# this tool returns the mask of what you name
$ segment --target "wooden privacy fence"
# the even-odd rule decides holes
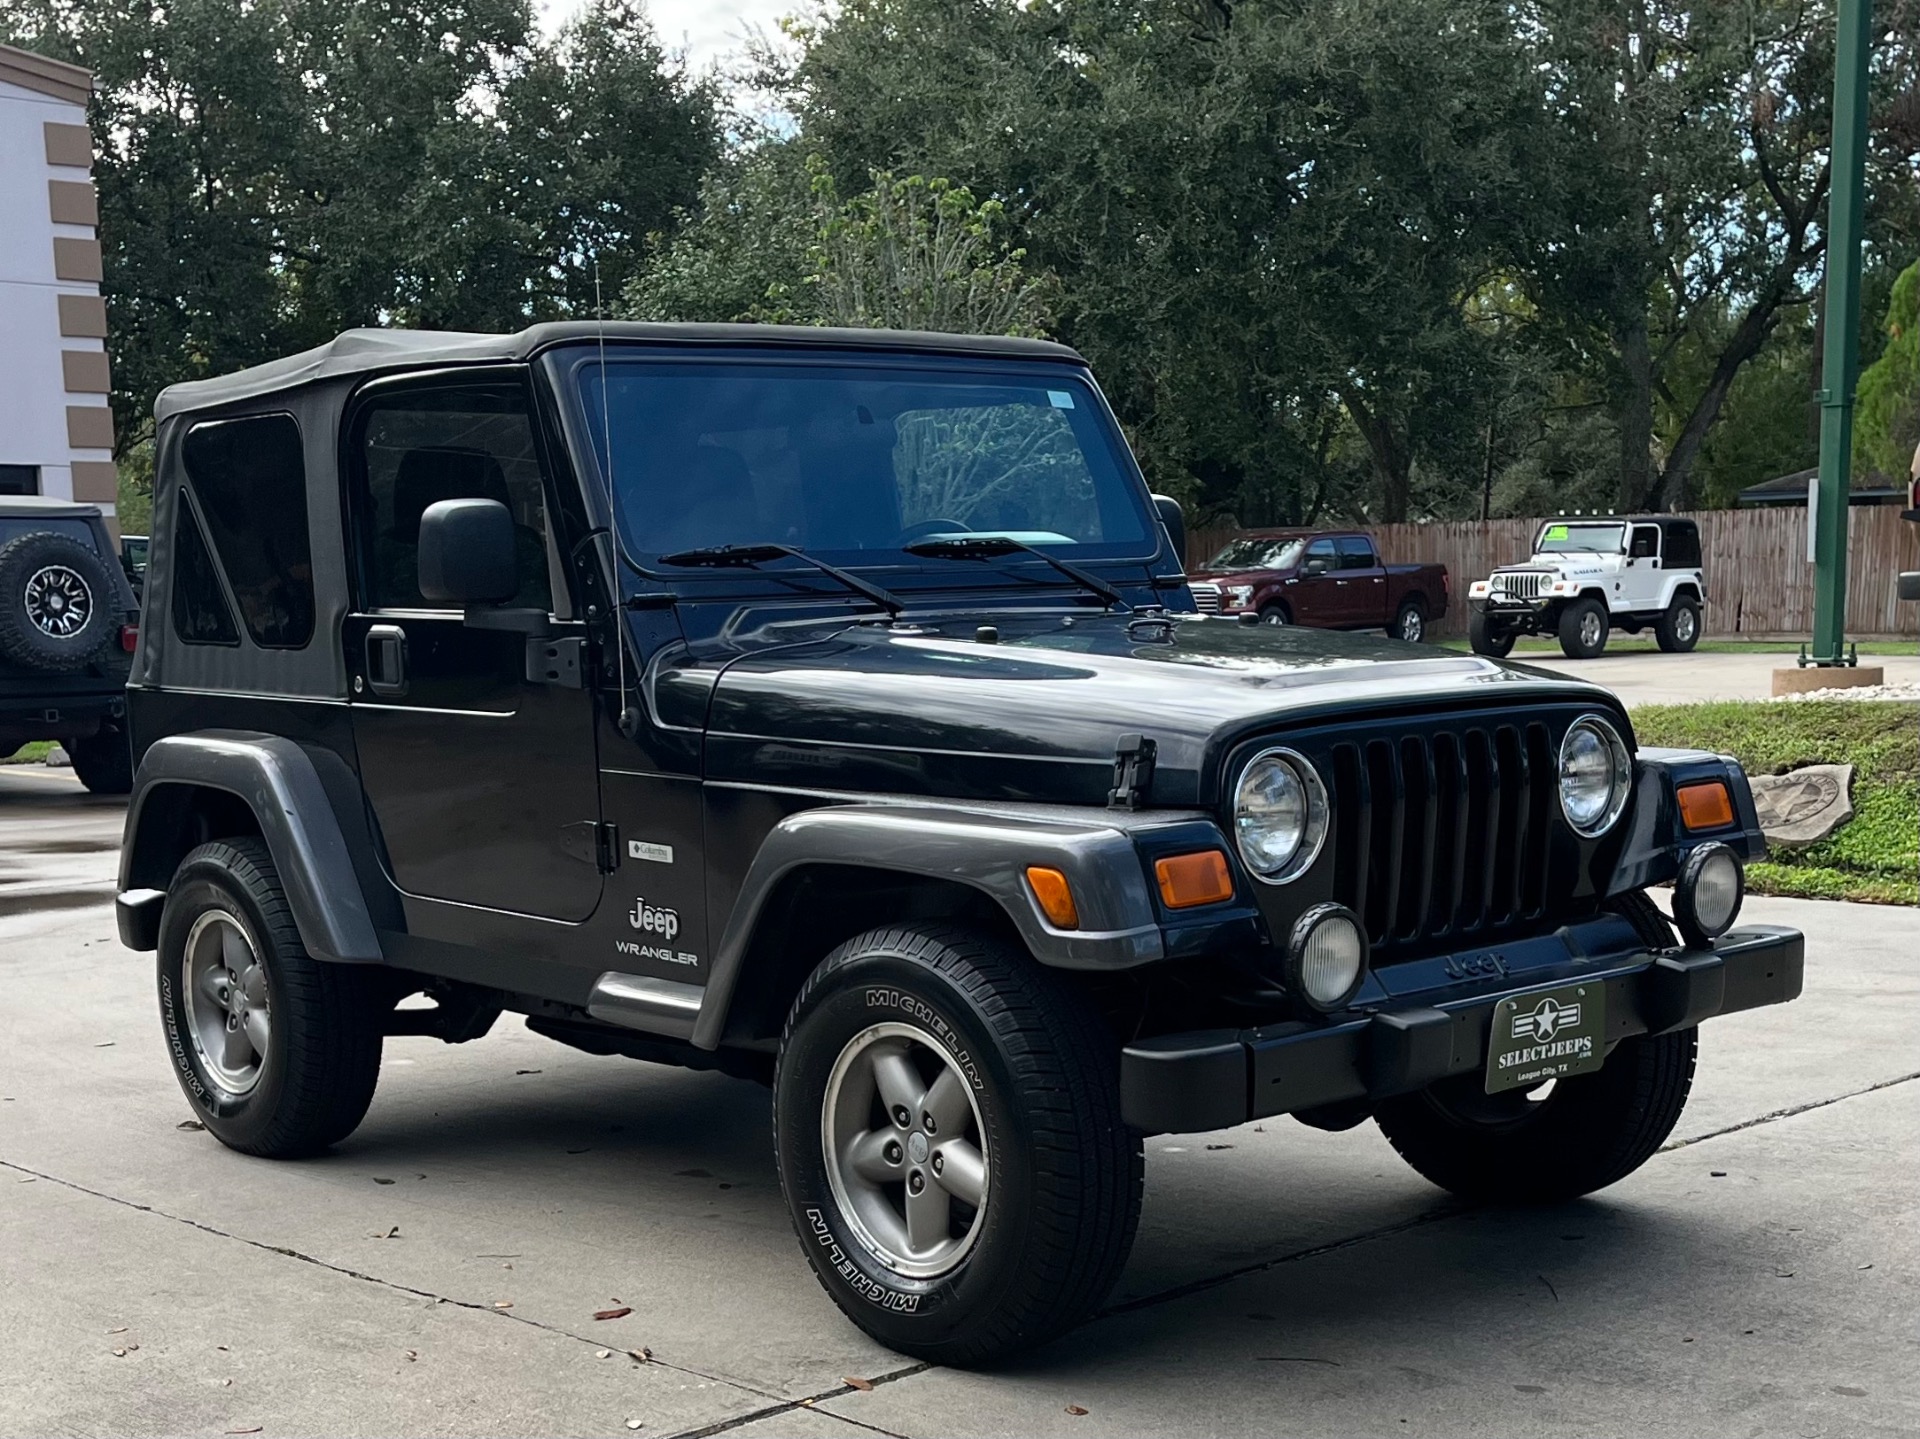
[[[1807,562],[1806,510],[1799,507],[1694,512],[1702,535],[1707,593],[1703,632],[1709,636],[1785,636],[1810,634],[1813,615],[1813,566]],[[1894,593],[1898,573],[1920,568],[1920,525],[1909,522],[1892,506],[1851,506],[1846,629],[1850,635],[1920,634],[1920,605],[1899,602]],[[1453,601],[1438,632],[1457,635],[1466,632],[1466,586],[1500,565],[1525,561],[1539,518],[1377,526],[1370,529],[1386,563],[1444,563],[1452,579]],[[1197,528],[1189,535],[1189,565],[1198,566],[1241,531],[1216,526]]]

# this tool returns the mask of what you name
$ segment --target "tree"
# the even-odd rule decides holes
[[[1892,289],[1884,323],[1887,344],[1878,358],[1860,376],[1857,393],[1854,465],[1895,478],[1907,476],[1920,452],[1920,261],[1902,270]]]
[[[690,200],[719,146],[712,91],[669,66],[638,8],[621,0],[596,0],[553,41],[537,38],[528,0],[176,0],[99,7],[80,0],[0,0],[0,28],[16,41],[86,66],[99,77],[93,113],[119,454],[148,436],[153,395],[167,383],[231,370],[319,343],[345,328],[376,323],[498,330],[590,309],[595,261],[616,288],[653,232]]]

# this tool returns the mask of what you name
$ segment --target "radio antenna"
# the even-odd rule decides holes
[[[623,735],[631,739],[638,733],[640,719],[637,703],[630,701],[627,681],[625,613],[624,601],[621,593],[624,552],[619,526],[610,417],[610,379],[606,360],[604,303],[597,250],[593,257],[593,268],[603,447],[606,469],[608,533],[613,551],[613,620],[620,710],[617,723]]]

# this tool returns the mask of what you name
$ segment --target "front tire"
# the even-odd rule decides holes
[[[1143,1173],[1142,1142],[1121,1121],[1115,1043],[1077,996],[1013,947],[962,927],[928,924],[873,930],[841,945],[809,977],[789,1015],[776,1069],[774,1127],[781,1186],[802,1247],[819,1281],[847,1316],[881,1344],[931,1362],[976,1366],[1048,1341],[1092,1313],[1120,1274],[1137,1227]]]
[[[353,1132],[369,1108],[381,1064],[383,1008],[375,977],[358,967],[317,962],[305,952],[268,849],[258,838],[237,838],[202,844],[184,858],[168,890],[157,949],[158,994],[163,1027],[175,1074],[197,1118],[220,1142],[242,1153],[271,1158],[299,1157],[322,1150]]]
[[[1610,624],[1608,612],[1598,600],[1583,597],[1567,605],[1561,614],[1558,626],[1558,637],[1564,654],[1569,658],[1588,659],[1598,657],[1606,646]]]
[[[1655,624],[1655,634],[1659,649],[1669,653],[1683,653],[1692,651],[1699,640],[1701,625],[1701,614],[1699,604],[1688,595],[1677,595]]]
[[[1283,627],[1293,624],[1292,616],[1284,603],[1272,602],[1259,609],[1259,620],[1261,624]]]
[[[1476,611],[1469,615],[1469,634],[1471,647],[1474,653],[1488,657],[1505,658],[1512,652],[1517,636],[1514,630],[1495,626],[1484,612]]]

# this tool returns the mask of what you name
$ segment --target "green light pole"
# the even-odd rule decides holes
[[[1801,662],[1825,667],[1855,663],[1845,652],[1848,526],[1853,410],[1858,364],[1859,290],[1867,117],[1871,0],[1839,0],[1835,61],[1830,203],[1825,262],[1825,327],[1818,485],[1810,515],[1816,572],[1813,644]]]

